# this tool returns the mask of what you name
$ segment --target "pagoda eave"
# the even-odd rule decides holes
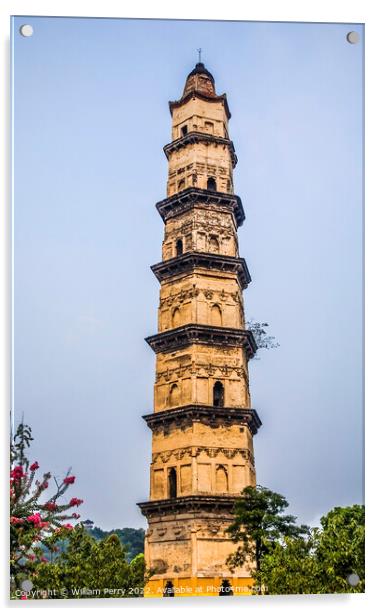
[[[245,259],[241,258],[222,255],[215,253],[191,252],[186,252],[179,256],[158,263],[150,266],[157,279],[161,282],[173,276],[189,273],[199,268],[221,273],[236,274],[238,278],[241,288],[245,289],[251,281],[251,277]]]
[[[245,214],[240,197],[238,195],[194,187],[190,187],[156,203],[156,208],[165,223],[170,218],[179,215],[196,206],[201,207],[218,207],[232,212],[236,222],[237,227],[241,226],[245,219]]]
[[[204,405],[192,405],[192,404],[144,415],[143,418],[149,427],[153,432],[173,427],[180,428],[190,427],[195,422],[199,422],[210,426],[216,428],[220,426],[242,425],[246,425],[253,436],[257,433],[262,423],[256,410],[248,408],[226,407],[219,407]]]
[[[143,515],[147,516],[167,514],[175,513],[176,514],[184,512],[188,514],[203,512],[227,513],[231,515],[237,498],[236,496],[223,496],[215,495],[211,496],[203,495],[193,495],[167,499],[154,500],[137,503],[140,508]]]
[[[257,346],[252,330],[248,330],[197,324],[188,324],[172,329],[163,331],[157,334],[150,336],[145,339],[155,353],[162,352],[170,352],[191,345],[203,344],[214,345],[220,347],[243,347],[249,360],[256,354]]]
[[[168,160],[171,153],[180,149],[190,144],[194,144],[200,142],[226,146],[229,150],[233,168],[235,168],[238,161],[233,142],[229,139],[207,133],[195,131],[189,131],[186,135],[179,138],[164,146],[163,150]]]
[[[228,104],[226,94],[209,96],[200,92],[195,91],[191,91],[180,99],[176,101],[169,101],[169,106],[171,117],[174,109],[186,103],[193,98],[198,98],[205,101],[210,102],[222,102],[224,106],[228,120],[231,118],[231,113]]]

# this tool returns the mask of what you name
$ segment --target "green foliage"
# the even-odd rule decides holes
[[[365,588],[365,511],[363,506],[355,505],[349,507],[336,507],[325,516],[321,518],[322,529],[312,529],[307,539],[295,539],[287,540],[282,544],[277,544],[274,550],[265,556],[262,563],[262,578],[267,587],[269,594],[352,593],[364,592]],[[351,574],[357,574],[359,581],[356,585],[351,585],[348,579]]]
[[[259,486],[245,488],[234,506],[235,520],[228,530],[233,542],[239,543],[237,550],[226,561],[232,568],[246,564],[250,566],[257,587],[269,594],[307,594],[364,592],[365,586],[365,507],[358,505],[347,507],[337,507],[321,518],[321,528],[310,529],[306,526],[296,526],[295,517],[282,514],[288,505],[284,497],[265,488]],[[356,585],[350,585],[349,576],[354,574],[358,575],[359,581]]]
[[[322,530],[319,535],[319,541],[316,553],[316,557],[320,565],[322,586],[325,593],[340,592],[365,592],[365,507],[360,504],[346,507],[336,507],[321,519]],[[348,576],[355,572],[361,581],[353,588],[348,582]]]
[[[130,528],[114,529],[110,531],[105,531],[98,527],[94,527],[88,531],[92,537],[98,540],[103,539],[112,534],[114,534],[118,536],[122,543],[127,549],[127,559],[130,561],[136,556],[144,551],[144,529],[140,528],[141,529]]]
[[[312,530],[310,534],[305,538],[301,537],[297,538],[285,538],[282,543],[276,543],[273,549],[263,558],[261,572],[262,580],[268,594],[315,594],[321,592],[320,577],[320,568],[314,554],[316,548],[317,542],[315,530]]]
[[[147,578],[143,554],[137,555],[129,564],[126,558],[126,549],[117,535],[112,534],[99,541],[90,536],[82,525],[78,525],[70,535],[67,548],[53,563],[43,563],[38,566],[32,580],[35,588],[46,592],[56,590],[57,594],[51,598],[113,598],[142,596],[145,582]]]
[[[270,349],[277,348],[281,345],[276,341],[274,336],[270,336],[265,328],[269,327],[268,323],[255,322],[252,318],[247,323],[247,327],[253,334],[258,350],[263,349]],[[260,359],[257,352],[254,358],[256,359]]]
[[[286,499],[281,495],[261,486],[254,487],[248,486],[242,492],[242,497],[236,500],[233,512],[235,516],[235,520],[227,530],[233,542],[240,544],[235,552],[226,560],[232,571],[235,567],[247,564],[252,570],[258,586],[262,583],[261,569],[263,557],[274,549],[277,543],[288,537],[297,538],[308,532],[308,528],[304,526],[297,526],[295,516],[283,514],[288,505]]]

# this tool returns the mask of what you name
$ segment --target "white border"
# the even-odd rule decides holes
[[[3,111],[0,115],[0,135],[7,135],[0,152],[0,182],[3,206],[0,227],[1,264],[0,273],[0,291],[4,299],[0,304],[1,339],[6,342],[0,357],[0,388],[3,406],[2,421],[5,446],[7,442],[10,401],[10,210],[11,181],[10,176],[9,47],[10,15],[113,17],[246,20],[269,21],[304,21],[366,23],[366,260],[366,451],[367,556],[367,591],[365,595],[333,596],[266,597],[257,599],[236,598],[229,604],[230,599],[182,599],[171,603],[152,600],[110,601],[70,601],[70,603],[45,601],[34,605],[16,602],[7,603],[7,549],[2,550],[0,594],[4,607],[22,608],[34,611],[54,607],[75,613],[82,608],[103,609],[115,608],[153,611],[174,610],[180,607],[181,611],[215,609],[226,612],[232,609],[245,611],[264,610],[268,613],[303,614],[307,611],[323,611],[328,614],[342,612],[358,615],[359,609],[366,612],[376,606],[380,549],[377,549],[380,539],[379,516],[379,475],[374,454],[379,448],[380,420],[381,409],[378,360],[380,344],[380,328],[381,312],[379,287],[381,258],[380,251],[380,149],[381,141],[379,116],[381,112],[379,63],[380,59],[380,20],[377,0],[348,1],[332,0],[317,0],[313,3],[302,0],[267,0],[263,3],[238,0],[225,4],[217,0],[187,2],[164,0],[157,2],[141,1],[137,4],[121,0],[93,1],[78,0],[32,1],[2,0],[0,11],[1,62]],[[7,474],[0,474],[6,500],[8,492]],[[7,470],[6,446],[2,458]],[[2,527],[6,534],[8,520],[4,519]]]

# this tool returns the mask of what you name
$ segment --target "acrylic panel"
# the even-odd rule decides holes
[[[12,17],[13,279],[13,391],[11,465],[11,595],[12,599],[153,598],[364,592],[363,333],[363,24],[76,18]]]

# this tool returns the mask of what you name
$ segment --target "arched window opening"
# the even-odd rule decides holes
[[[230,583],[228,580],[224,579],[225,580],[222,580],[219,593],[219,596],[230,596],[234,594]]]
[[[210,134],[213,134],[214,130],[214,126],[213,122],[206,121],[205,124],[205,131]]]
[[[223,407],[224,405],[224,388],[223,384],[219,381],[216,381],[213,388],[213,406],[219,407]]]
[[[174,586],[172,582],[170,581],[168,581],[165,586],[163,593],[163,597],[174,597]]]
[[[231,181],[228,179],[226,183],[226,188],[227,192],[231,192]]]
[[[216,191],[217,189],[216,182],[215,178],[211,177],[208,177],[207,182],[207,189],[212,191]]]
[[[169,402],[170,406],[175,406],[178,404],[179,400],[179,388],[177,384],[172,384],[170,388],[169,397]]]
[[[172,326],[175,328],[179,326],[180,324],[180,316],[181,316],[179,308],[175,308],[172,314]]]
[[[227,493],[228,491],[228,478],[227,469],[222,465],[218,465],[216,469],[216,491],[222,493]]]
[[[219,243],[217,238],[213,236],[213,237],[210,238],[209,244],[209,248],[211,252],[214,252],[218,253],[219,251]]]
[[[183,136],[187,135],[188,131],[188,129],[187,125],[183,125],[181,128],[181,135]]]
[[[183,254],[183,241],[180,239],[179,238],[176,242],[176,256],[179,256]]]
[[[211,324],[215,326],[222,326],[222,312],[220,306],[216,304],[212,306],[211,311]]]
[[[169,470],[168,475],[168,492],[169,498],[176,498],[177,496],[177,473],[175,468],[171,467]]]
[[[178,183],[178,191],[184,190],[185,188],[185,179],[181,179]]]

